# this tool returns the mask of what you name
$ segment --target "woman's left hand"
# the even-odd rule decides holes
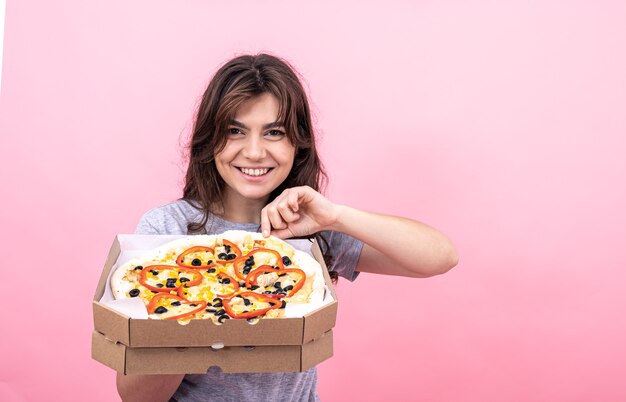
[[[337,221],[338,209],[336,205],[328,200],[318,192],[308,186],[292,187],[285,190],[261,211],[261,230],[264,236],[274,235],[282,239],[308,235],[319,231],[330,229]]]

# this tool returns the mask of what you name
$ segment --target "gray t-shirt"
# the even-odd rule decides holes
[[[316,367],[302,373],[255,373],[233,374],[223,373],[220,368],[215,366],[210,368],[206,374],[187,374],[170,401],[222,401],[226,402],[261,401],[284,402],[307,401],[320,401],[316,392],[317,378]],[[201,222],[203,212],[184,200],[179,200],[166,205],[152,209],[143,215],[135,231],[136,234],[187,234],[187,224],[191,222]],[[359,275],[355,270],[363,245],[361,241],[339,232],[328,231],[322,233],[329,245],[333,259],[330,269],[336,271],[339,275],[352,281]],[[256,232],[260,229],[258,224],[245,224],[226,221],[211,214],[206,226],[207,234],[218,234],[228,230],[243,230]]]

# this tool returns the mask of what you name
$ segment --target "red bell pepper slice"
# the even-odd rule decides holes
[[[216,296],[221,298],[230,296],[237,292],[240,288],[240,286],[237,280],[226,273],[224,272],[219,272],[218,274],[217,272],[217,277],[222,281],[227,278],[231,281],[228,283],[233,285],[234,289],[232,292],[221,294],[216,294]]]
[[[278,271],[271,266],[267,265],[263,265],[259,267],[250,272],[247,276],[245,280],[246,287],[249,288],[254,285],[257,285],[257,279],[260,274],[276,272]]]
[[[214,297],[228,297],[234,294],[239,291],[240,287],[239,283],[231,276],[224,272],[219,272],[214,275],[209,275],[216,277],[222,281],[227,278],[231,281],[227,284],[222,284],[223,288],[227,286],[232,285],[232,291],[224,293],[216,293]],[[191,297],[189,289],[192,286],[182,286],[177,289],[177,295],[184,298],[188,300],[193,300],[196,299]],[[210,287],[211,285],[209,284],[205,287]],[[194,283],[195,286],[200,283]],[[201,294],[199,297],[203,297]]]
[[[230,252],[226,254],[235,254],[236,257],[231,260],[221,259],[219,259],[219,253],[217,257],[218,259],[218,263],[224,264],[227,263],[232,263],[234,260],[242,255],[242,252],[237,245],[229,241],[230,240],[223,239],[223,243],[221,243],[225,246],[229,246],[230,248]]]
[[[222,300],[224,310],[231,318],[242,319],[257,317],[264,314],[270,310],[280,308],[282,304],[282,301],[264,295],[253,292],[244,292]],[[270,307],[240,313],[236,314],[230,305],[231,300],[235,297],[239,297],[269,303]]]
[[[164,318],[162,319],[168,320],[179,319],[191,316],[205,309],[207,305],[206,301],[189,301],[181,297],[167,293],[159,293],[153,297],[147,307],[148,314],[157,314],[156,310],[160,307],[163,307],[169,310],[173,308],[172,302],[178,302],[181,304],[189,305],[194,304],[194,308],[182,314],[177,315]]]
[[[275,273],[279,275],[283,273],[297,273],[301,278],[294,284],[292,289],[288,291],[287,295],[279,294],[266,294],[265,296],[273,298],[278,298],[289,297],[293,295],[302,288],[306,279],[306,275],[305,272],[298,268],[292,268],[274,269],[272,266],[264,265],[254,270],[247,276],[246,281],[246,287],[250,287],[258,284],[258,276],[269,273]]]
[[[201,246],[195,246],[186,250],[177,257],[176,262],[177,265],[183,267],[197,269],[206,269],[214,266],[216,258],[214,255],[214,251],[212,248]],[[200,260],[200,265],[193,265],[192,262],[194,259],[190,260],[186,258],[189,254],[198,252],[209,252],[213,256],[211,259],[211,263],[209,264],[205,261]]]
[[[250,257],[260,253],[268,253],[275,257],[275,261],[274,266],[279,266],[280,270],[284,268],[284,264],[280,255],[277,251],[265,248],[258,248],[251,251],[247,254],[236,259],[234,261],[233,265],[236,276],[241,280],[245,280],[247,275],[242,272],[245,268],[245,261]],[[251,268],[252,271],[253,267],[257,267],[261,266],[255,263]]]
[[[191,274],[194,279],[184,282],[181,281],[181,283],[180,287],[186,287],[193,286],[197,285],[201,283],[203,278],[201,273],[193,269],[183,267],[179,267],[181,268],[178,268],[179,275],[180,277],[180,273],[186,273]],[[177,280],[180,281],[180,278]]]
[[[139,283],[150,290],[158,292],[166,292],[177,291],[179,287],[184,285],[189,286],[193,286],[202,282],[202,274],[195,270],[187,268],[167,265],[151,265],[143,268],[140,275]],[[167,287],[167,281],[164,283],[160,283],[164,286],[160,287],[152,285],[147,282],[149,274],[152,277],[152,271],[161,272],[166,270],[171,270],[178,273],[183,272],[191,274],[193,279],[186,282],[181,282],[179,276],[176,280],[176,285],[173,287]]]

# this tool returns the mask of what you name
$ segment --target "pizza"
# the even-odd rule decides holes
[[[139,298],[145,306],[150,319],[177,320],[183,324],[193,319],[208,319],[220,324],[229,319],[242,319],[279,318],[284,317],[287,304],[305,304],[322,299],[324,290],[324,280],[320,264],[307,253],[296,249],[286,242],[273,236],[266,238],[259,233],[240,231],[229,231],[219,235],[202,235],[190,236],[175,240],[148,252],[139,258],[132,259],[117,268],[112,275],[110,284],[115,299]]]

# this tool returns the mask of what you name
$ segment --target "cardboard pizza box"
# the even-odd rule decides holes
[[[130,347],[106,338],[103,334],[94,330],[92,338],[92,358],[123,374],[205,374],[211,366],[218,366],[225,373],[297,372],[305,371],[331,357],[333,353],[332,331],[329,331],[316,340],[300,345],[264,346],[227,346],[220,349],[209,347]]]
[[[123,236],[139,238],[159,237],[158,235],[118,235],[114,240],[110,250],[93,299],[94,330],[104,338],[114,343],[133,348],[203,347],[220,346],[302,346],[320,338],[335,326],[338,305],[336,295],[320,250],[316,243],[312,244],[311,253],[322,266],[326,287],[332,301],[300,318],[284,318],[262,319],[253,324],[245,320],[228,319],[221,325],[215,324],[210,320],[193,320],[184,326],[173,320],[161,320],[135,319],[109,307],[100,301],[107,287],[110,287],[108,279],[122,249],[120,239]],[[160,236],[171,240],[177,236]]]

